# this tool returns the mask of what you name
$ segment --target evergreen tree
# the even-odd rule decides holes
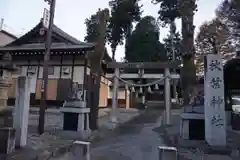
[[[157,61],[166,60],[165,50],[164,49],[164,45],[160,43],[159,38],[159,28],[154,17],[150,16],[147,16],[142,18],[136,26],[135,30],[133,32],[130,36],[128,36],[126,47],[125,58],[128,62],[136,62],[153,61]]]
[[[229,41],[230,41],[235,45],[236,51],[240,51],[240,14],[240,4],[238,0],[234,0],[228,1],[230,0],[226,0],[222,2],[222,3],[218,8],[216,12],[217,17],[221,22],[227,26],[230,32]]]
[[[165,50],[167,54],[168,60],[172,60],[173,56],[173,51],[175,55],[175,60],[181,60],[181,52],[182,48],[181,41],[181,36],[175,29],[175,32],[171,33],[171,30],[170,33],[166,36],[168,37],[163,39],[164,43]]]
[[[159,18],[164,25],[167,24],[172,23],[175,19],[180,18],[181,18],[182,22],[182,46],[184,46],[182,52],[183,67],[183,71],[181,76],[183,93],[184,104],[188,104],[190,102],[191,96],[195,86],[196,80],[196,70],[194,62],[194,56],[195,52],[194,47],[194,30],[195,28],[193,24],[194,14],[197,8],[196,1],[197,0],[154,0],[153,2],[156,4],[160,4],[159,17]]]
[[[117,46],[123,43],[124,38],[125,38],[131,35],[132,30],[133,26],[133,22],[136,22],[140,20],[141,16],[141,6],[139,6],[139,0],[111,0],[109,3],[111,10],[111,16],[108,27],[108,40],[112,49],[112,57],[114,60]]]

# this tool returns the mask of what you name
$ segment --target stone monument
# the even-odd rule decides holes
[[[61,108],[60,107],[60,112],[62,112],[62,126],[64,131],[70,131],[79,132],[82,134],[86,135],[87,132],[88,134],[89,128],[89,118],[90,108],[86,108],[86,92],[81,89],[78,88],[76,83],[73,86],[72,92],[68,100],[67,99]]]
[[[7,53],[5,53],[2,57],[2,64],[0,64],[0,154],[8,154],[14,151],[15,147],[15,131],[13,127],[13,108],[9,107],[8,107],[7,103],[8,97],[8,91],[12,84],[12,72],[15,71],[15,67],[12,63],[12,58],[11,54]]]
[[[209,145],[214,146],[225,146],[226,144],[226,116],[225,109],[224,90],[223,69],[222,58],[220,55],[214,54],[210,54],[205,57],[204,67],[205,75],[204,91],[205,95],[204,109],[205,111],[205,138]]]

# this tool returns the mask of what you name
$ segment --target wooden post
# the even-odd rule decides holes
[[[46,106],[47,96],[47,92],[48,74],[48,69],[50,57],[51,48],[52,40],[52,34],[54,19],[55,10],[56,0],[51,0],[50,2],[49,0],[50,6],[50,14],[49,27],[47,30],[46,42],[45,46],[46,46],[45,50],[44,59],[43,71],[42,84],[43,82],[42,86],[43,92],[41,93],[41,97],[39,114],[39,118],[38,131],[40,135],[44,133],[45,117],[45,111],[47,107]]]
[[[164,85],[165,89],[165,100],[166,116],[166,124],[170,124],[171,122],[171,99],[170,84],[170,77],[169,79],[170,73],[169,68],[165,68],[165,78],[166,76],[165,81],[165,87]]]
[[[116,111],[118,104],[118,91],[119,81],[117,77],[119,76],[119,68],[117,68],[115,69],[114,80],[113,88],[112,97],[112,109],[111,122],[116,123],[117,121],[116,115]]]

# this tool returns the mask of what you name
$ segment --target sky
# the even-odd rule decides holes
[[[83,41],[86,33],[86,28],[84,23],[86,18],[90,17],[92,13],[93,15],[100,8],[108,8],[108,0],[56,0],[56,9],[54,23],[63,30],[74,37],[82,41]],[[4,22],[7,26],[12,32],[18,35],[23,34],[27,32],[33,28],[39,22],[42,17],[44,8],[49,8],[48,4],[42,0],[0,0],[0,18],[4,18]],[[215,15],[214,11],[221,2],[223,0],[198,0],[198,11],[194,18],[194,23],[196,27],[196,33],[199,27],[203,22],[211,20]],[[158,12],[159,5],[153,5],[150,0],[141,0],[141,4],[143,4],[143,16],[150,15],[157,18],[158,16],[157,12]],[[118,46],[116,54],[116,59],[119,60],[124,56],[124,46]],[[166,36],[168,32],[168,28],[161,28],[160,31],[160,41]],[[180,21],[177,22],[178,31],[181,27]],[[111,51],[108,46],[109,54]]]

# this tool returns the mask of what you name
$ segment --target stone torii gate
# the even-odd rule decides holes
[[[107,68],[111,68],[115,70],[113,78],[113,86],[112,107],[112,111],[111,120],[114,124],[115,123],[117,122],[116,115],[117,102],[118,94],[117,96],[118,90],[119,81],[120,73],[120,69],[136,69],[140,70],[149,69],[164,69],[164,89],[165,99],[166,119],[166,123],[169,124],[171,123],[171,119],[170,121],[171,115],[171,100],[170,83],[170,79],[175,78],[177,77],[172,77],[171,72],[170,74],[170,69],[175,69],[180,68],[181,61],[175,61],[169,62],[171,61],[168,62],[144,62],[130,63],[112,62],[107,64]],[[150,77],[149,78],[153,79],[156,77]]]

